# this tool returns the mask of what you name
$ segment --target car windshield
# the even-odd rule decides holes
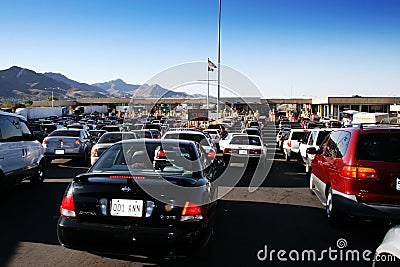
[[[291,139],[292,140],[297,140],[304,139],[304,138],[307,133],[308,132],[293,132]]]
[[[47,136],[56,136],[73,137],[79,137],[80,135],[80,131],[75,131],[61,130],[57,130],[55,131],[54,131],[50,134]]]
[[[246,129],[246,132],[250,135],[259,135],[259,134],[258,130],[252,129]]]
[[[150,131],[136,130],[138,131],[134,130],[136,131],[131,131],[136,134],[137,138],[147,138],[151,139],[152,137],[152,135]]]
[[[260,138],[252,136],[234,136],[231,141],[231,144],[240,145],[248,145],[261,146],[261,143]]]
[[[189,133],[170,133],[172,134],[167,134],[165,135],[165,139],[176,139],[192,141],[199,143],[203,143],[206,142],[205,137],[205,136],[201,134]]]
[[[400,162],[400,132],[385,132],[383,133],[366,133],[360,134],[358,139],[356,151],[356,160],[380,161],[395,162]]]
[[[213,134],[217,135],[218,133],[218,131],[216,130],[205,130],[204,132],[209,134]]]
[[[316,143],[317,146],[320,146],[325,139],[330,133],[330,131],[323,131],[319,132]]]
[[[106,133],[102,135],[98,142],[99,143],[115,143],[124,139],[124,140],[129,139],[135,139],[135,134],[133,133],[124,133],[116,132],[114,133]]]
[[[200,166],[197,154],[194,148],[188,144],[168,143],[133,143],[120,143],[114,145],[104,153],[100,159],[95,163],[90,172],[98,173],[109,172],[129,172],[135,175],[151,175],[158,174],[163,176],[186,177],[194,177],[196,172],[200,171]],[[162,149],[166,156],[164,160],[165,167],[157,170],[154,168],[156,152]]]

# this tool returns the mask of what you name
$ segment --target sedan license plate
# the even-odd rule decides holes
[[[66,152],[62,149],[56,149],[55,152],[56,155],[64,155],[65,153]]]
[[[242,155],[246,155],[247,154],[247,150],[239,150],[239,154]]]
[[[111,216],[118,216],[137,217],[142,217],[143,209],[143,200],[137,200],[117,199],[112,199],[111,202],[111,210],[110,212]]]
[[[396,190],[400,190],[400,178],[396,178]]]

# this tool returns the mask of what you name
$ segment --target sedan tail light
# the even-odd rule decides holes
[[[71,188],[66,195],[64,197],[62,201],[62,203],[60,207],[60,212],[62,216],[69,217],[76,217],[74,201],[74,200]]]
[[[77,145],[80,145],[81,143],[82,142],[78,139],[76,139],[74,143]]]
[[[159,150],[156,155],[156,157],[160,158],[161,157],[166,157],[166,155],[164,151],[163,150]]]
[[[346,177],[355,178],[370,178],[374,179],[378,178],[378,176],[375,169],[373,168],[365,167],[345,166],[344,166],[341,172],[341,175]]]
[[[207,155],[207,157],[212,159],[215,158],[216,154],[215,151],[211,150],[210,150]]]
[[[91,155],[95,157],[98,157],[98,149],[94,149],[91,151]]]
[[[287,144],[288,147],[291,147],[291,141],[288,141]]]
[[[45,138],[44,140],[43,138],[42,145],[46,145],[47,142]]]
[[[194,203],[187,201],[184,206],[183,210],[182,211],[182,215],[180,221],[184,222],[191,221],[199,221],[203,219],[202,208],[198,205]]]
[[[223,151],[223,153],[232,153],[232,149],[228,148],[225,148]]]
[[[262,154],[263,151],[259,149],[251,149],[249,153],[250,154],[257,154],[255,155],[259,154]]]

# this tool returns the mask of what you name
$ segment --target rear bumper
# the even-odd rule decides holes
[[[48,153],[44,153],[45,157],[47,160],[58,159],[66,159],[83,158],[84,156],[84,154],[82,153],[72,153],[60,154]]]
[[[346,195],[334,190],[334,194],[333,198],[334,198],[335,207],[340,211],[349,215],[359,217],[368,218],[387,219],[400,220],[400,206],[395,205],[379,204],[373,204],[361,203],[357,201],[355,195]]]
[[[211,234],[210,228],[204,223],[198,223],[194,225],[187,225],[181,228],[176,227],[170,228],[117,225],[108,225],[92,223],[82,223],[75,219],[60,217],[57,228],[57,233],[60,244],[68,248],[85,251],[118,254],[130,255],[134,254],[139,255],[183,255],[181,256],[189,255],[195,251],[205,246]]]

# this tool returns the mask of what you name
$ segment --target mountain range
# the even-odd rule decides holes
[[[0,70],[0,98],[5,99],[20,99],[43,100],[50,96],[53,92],[54,96],[59,99],[92,98],[119,97],[130,97],[134,96],[140,98],[187,98],[200,97],[200,94],[192,95],[182,92],[175,92],[164,88],[157,84],[147,85],[149,84],[138,85],[128,84],[120,79],[113,80],[108,82],[96,83],[91,85],[72,80],[62,74],[49,72],[44,73],[40,73],[24,68],[14,66],[5,70]]]

